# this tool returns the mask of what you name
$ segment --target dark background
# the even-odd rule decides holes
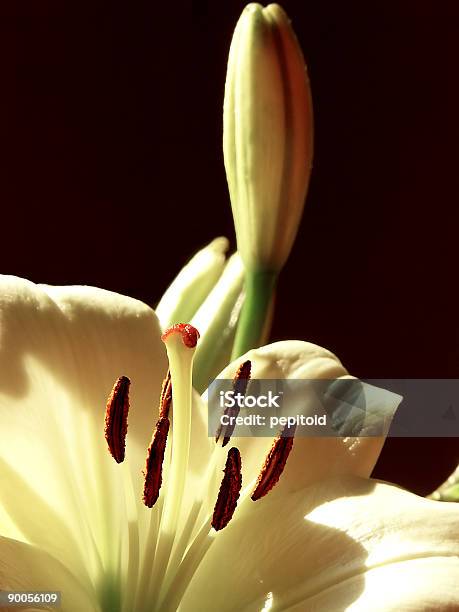
[[[192,252],[218,234],[228,235],[234,241],[221,149],[223,89],[227,55],[232,31],[244,3],[226,0],[158,8],[157,3],[119,3],[5,2],[0,10],[0,123],[2,231],[0,245],[1,271],[52,284],[93,284],[139,297],[153,306],[173,276]],[[308,62],[315,109],[315,159],[310,190],[299,237],[280,283],[273,339],[302,338],[321,344],[336,352],[354,375],[371,378],[426,377],[459,378],[458,306],[456,302],[457,270],[459,99],[459,3],[440,1],[341,2],[286,0],[282,4],[291,17]],[[425,494],[449,474],[459,460],[459,441],[436,439],[389,439],[374,474]]]

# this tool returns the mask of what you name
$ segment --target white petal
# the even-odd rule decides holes
[[[180,272],[168,288],[157,306],[156,311],[162,327],[164,329],[175,323],[189,323],[196,312],[214,286],[221,274],[225,265],[225,255],[229,244],[227,239],[220,236],[195,254]]]
[[[356,600],[346,608],[347,612],[421,612],[450,612],[457,611],[459,604],[457,581],[459,574],[459,557],[434,557],[430,557],[398,562],[366,571],[364,589],[362,593],[360,576],[348,579],[318,595],[283,609],[289,612],[302,612],[306,609],[341,612],[343,601],[348,601],[353,592]]]
[[[365,477],[370,475],[384,443],[384,436],[351,437],[302,437],[296,436],[293,447],[278,485],[274,488],[270,495],[281,495],[286,491],[299,489],[321,479],[338,474],[352,474]],[[243,361],[250,359],[252,363],[252,379],[304,379],[308,380],[325,379],[345,379],[350,378],[347,371],[335,355],[326,349],[310,343],[297,341],[283,341],[250,351],[227,367],[217,378],[222,379],[232,379],[238,367]],[[262,467],[264,459],[272,444],[272,438],[236,437],[231,442],[241,450],[244,478],[247,485]],[[380,394],[381,404],[373,407],[377,414],[389,422],[402,398],[388,392]]]
[[[45,327],[42,331],[48,345],[59,343],[57,347],[58,358],[63,363],[49,363],[50,370],[63,378],[68,389],[68,382],[74,382],[72,391],[76,390],[84,401],[86,408],[98,411],[103,418],[107,396],[117,377],[124,374],[131,379],[128,441],[134,440],[143,447],[148,444],[152,429],[158,415],[159,391],[168,368],[165,348],[161,338],[161,332],[157,318],[153,310],[139,300],[94,287],[66,287],[40,286],[60,309],[63,316],[59,324],[59,335],[52,336]],[[30,321],[30,325],[44,325],[42,320],[36,322]],[[57,329],[58,323],[55,319],[52,323]]]
[[[141,497],[143,482],[141,472],[156,419],[161,382],[168,368],[158,322],[153,311],[141,302],[103,290],[87,287],[42,287],[18,278],[1,276],[0,281],[0,474],[2,479],[0,513],[2,534],[17,537],[38,545],[60,559],[83,581],[100,569],[101,557],[109,558],[115,566],[121,539],[120,523],[128,529],[126,495],[131,495],[133,508]],[[126,457],[126,466],[117,466],[108,453],[104,436],[105,402],[115,380],[120,375],[128,375],[132,382]],[[122,484],[132,477],[134,490],[129,493]],[[33,506],[34,513],[25,511]]]
[[[13,540],[5,538],[0,538],[0,590],[5,591],[27,592],[36,591],[57,591],[61,593],[61,605],[58,609],[64,612],[74,612],[78,611],[91,612],[101,612],[95,600],[94,594],[85,590],[65,567],[50,555],[32,546]],[[31,604],[28,608],[22,608],[31,612],[36,609],[54,610],[57,608],[49,606],[43,607]],[[14,609],[9,606],[1,609]]]
[[[446,610],[459,608],[459,506],[423,499],[388,484],[352,477],[331,479],[277,499],[266,498],[256,503],[246,500],[229,526],[217,535],[193,579],[182,603],[182,610],[200,609],[204,612],[217,609],[221,611],[261,610],[268,594],[272,592],[273,610],[321,610],[325,611],[352,610]]]

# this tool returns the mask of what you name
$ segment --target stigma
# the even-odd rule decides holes
[[[173,334],[180,333],[182,341],[185,346],[189,348],[195,348],[198,340],[200,336],[198,330],[189,324],[178,323],[170,327],[162,334],[161,339],[166,343],[169,337]]]

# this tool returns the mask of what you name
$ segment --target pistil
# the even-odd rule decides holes
[[[174,542],[184,494],[189,457],[191,430],[192,398],[192,366],[195,349],[199,336],[198,330],[188,324],[177,324],[165,331],[162,338],[165,343],[169,360],[172,391],[172,403],[173,407],[172,416],[173,425],[172,430],[172,449],[167,491],[161,516],[160,533],[157,543],[153,570],[151,578],[148,599],[152,601],[158,601]]]
[[[189,455],[191,426],[192,388],[192,365],[195,348],[200,334],[193,326],[186,324],[176,324],[165,331],[162,337],[168,353],[172,389],[173,413],[173,443],[170,474],[169,490],[166,499],[166,506],[164,514],[166,518],[164,527],[167,532],[173,532],[177,521],[182,499],[185,484]]]

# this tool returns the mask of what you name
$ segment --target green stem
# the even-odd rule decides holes
[[[272,295],[276,285],[278,273],[276,271],[258,270],[247,270],[245,281],[245,297],[233,347],[232,360],[236,359],[251,349],[256,348],[260,345],[271,302]]]
[[[437,488],[434,492],[427,496],[430,500],[431,499],[448,502],[459,502],[459,465],[456,469],[446,481]]]

